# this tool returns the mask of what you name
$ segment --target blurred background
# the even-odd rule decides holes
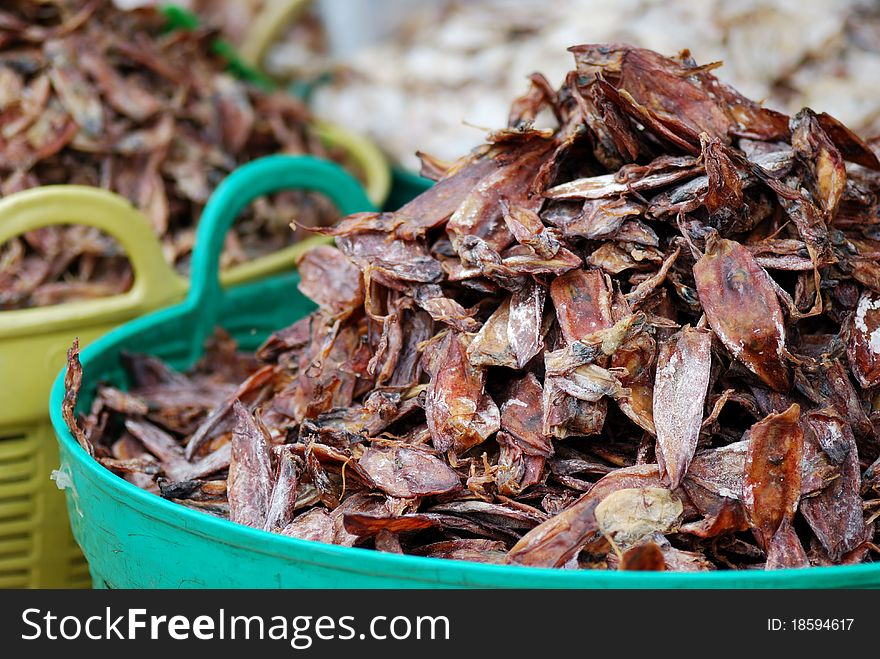
[[[253,17],[271,5],[300,5],[274,33],[270,45],[258,53],[262,65],[271,75],[299,83],[319,116],[370,136],[400,165],[416,170],[418,149],[444,159],[455,158],[480,142],[486,128],[504,126],[510,101],[527,88],[526,75],[539,70],[556,86],[573,63],[565,48],[582,42],[625,41],[671,55],[687,47],[699,64],[722,60],[725,64],[716,74],[751,98],[763,99],[768,106],[792,113],[805,106],[830,113],[866,137],[880,133],[880,2],[869,0],[575,0],[552,3],[541,0],[323,0],[295,3],[271,0],[188,0],[181,2],[222,27],[228,39],[241,45]]]

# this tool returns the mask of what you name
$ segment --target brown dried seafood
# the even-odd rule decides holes
[[[833,118],[804,110],[792,119],[762,108],[719,81],[709,67],[618,44],[575,46],[577,68],[558,91],[534,76],[532,89],[515,103],[510,126],[490,136],[487,144],[449,167],[429,162],[439,182],[395,213],[354,214],[332,229],[339,251],[326,247],[302,260],[302,290],[320,309],[266,340],[244,380],[226,366],[206,389],[204,371],[227,363],[210,354],[191,377],[172,372],[146,357],[129,358],[132,390],[101,389],[83,429],[98,459],[130,480],[188,505],[291,536],[410,554],[548,567],[694,571],[855,563],[875,560],[880,489],[880,415],[872,406],[880,376],[879,165],[873,152]],[[556,130],[535,130],[530,119],[547,108],[559,119]]]
[[[238,165],[272,153],[309,153],[344,161],[344,154],[327,151],[309,127],[310,114],[300,102],[284,92],[266,93],[233,77],[209,47],[215,35],[211,30],[167,32],[162,14],[149,8],[124,13],[107,0],[53,0],[49,2],[14,0],[0,7],[0,196],[47,184],[83,184],[105,188],[125,196],[148,216],[168,258],[182,273],[187,271],[199,216],[213,188]],[[127,262],[105,237],[78,228],[35,231],[0,246],[0,309],[37,306],[122,292],[131,285]],[[287,227],[292,217],[305,226],[329,226],[339,217],[334,207],[323,196],[291,191],[256,200],[227,238],[223,266],[230,266],[288,245],[294,238]]]

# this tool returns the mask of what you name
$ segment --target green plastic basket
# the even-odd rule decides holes
[[[880,564],[776,571],[717,572],[692,574],[554,570],[508,566],[497,566],[400,555],[309,542],[245,527],[185,508],[148,493],[109,472],[88,456],[67,430],[60,414],[64,390],[62,372],[54,383],[50,411],[60,445],[69,514],[73,532],[89,561],[95,587],[130,588],[378,587],[575,588],[719,588],[727,587],[806,588],[880,587]],[[253,197],[285,185],[312,186],[333,197],[337,191],[332,177],[318,176],[304,168],[295,176],[288,170],[284,181],[249,167],[236,172],[218,190],[201,228],[193,269],[193,289],[183,304],[134,321],[108,334],[81,353],[84,372],[82,409],[88,409],[96,383],[106,380],[123,387],[127,384],[119,362],[121,351],[147,351],[182,369],[192,365],[202,353],[202,342],[216,323],[230,331],[244,348],[255,348],[268,334],[309,312],[314,306],[296,291],[297,276],[293,273],[225,292],[217,284],[217,261],[223,234],[237,211]]]

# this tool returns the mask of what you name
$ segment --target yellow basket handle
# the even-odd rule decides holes
[[[266,52],[283,28],[297,17],[308,6],[308,0],[266,0],[263,4],[263,8],[254,16],[238,50],[239,55],[244,62],[255,68],[262,70],[261,62]]]
[[[378,146],[370,140],[346,129],[338,125],[318,120],[314,120],[313,125],[317,135],[329,147],[340,147],[350,155],[357,166],[363,170],[365,183],[365,191],[371,203],[377,207],[381,208],[387,199],[391,189],[392,182],[390,168],[387,160]]]
[[[134,279],[131,289],[124,294],[93,300],[80,301],[46,307],[8,311],[0,311],[0,324],[3,330],[41,325],[47,323],[57,326],[73,319],[119,316],[120,320],[158,307],[182,297],[189,285],[176,273],[164,258],[161,247],[146,217],[123,197],[99,188],[75,185],[54,185],[39,187],[15,193],[0,200],[0,245],[27,232],[52,225],[71,224],[95,227],[118,241],[131,263]]]

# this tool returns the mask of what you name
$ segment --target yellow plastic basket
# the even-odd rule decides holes
[[[176,274],[165,259],[147,218],[122,197],[94,187],[62,185],[39,187],[0,199],[0,244],[26,232],[46,226],[64,224],[94,226],[117,240],[130,260],[135,277],[130,291],[116,296],[53,306],[0,312],[0,588],[88,587],[90,579],[87,567],[71,535],[63,495],[48,476],[59,463],[57,442],[47,413],[52,380],[65,363],[66,350],[75,336],[83,347],[120,324],[183,299],[190,283]],[[330,242],[331,238],[313,237],[222,273],[220,280],[224,287],[262,279],[269,274],[292,269],[300,255],[316,243]],[[341,211],[370,210],[372,205],[357,182],[334,164],[308,156],[277,156],[261,159],[274,165],[273,172],[299,171],[299,167],[333,171],[336,179],[347,182],[344,190],[335,190],[334,202],[341,203]],[[341,141],[331,130],[327,140]]]
[[[47,419],[42,422],[18,427],[0,424],[0,547],[0,588],[88,588],[91,583],[88,566],[73,538],[67,521],[64,498],[47,475],[58,463],[58,452],[51,424]]]
[[[53,587],[87,587],[90,583],[88,568],[70,532],[63,497],[48,476],[58,463],[58,451],[46,406],[52,380],[65,361],[65,348],[76,334],[85,344],[127,320],[184,298],[188,285],[166,262],[146,217],[120,196],[97,188],[81,186],[47,186],[17,193],[0,200],[0,244],[27,231],[56,224],[76,224],[94,226],[116,239],[129,257],[135,275],[131,290],[118,296],[47,307],[0,312],[0,588]]]

